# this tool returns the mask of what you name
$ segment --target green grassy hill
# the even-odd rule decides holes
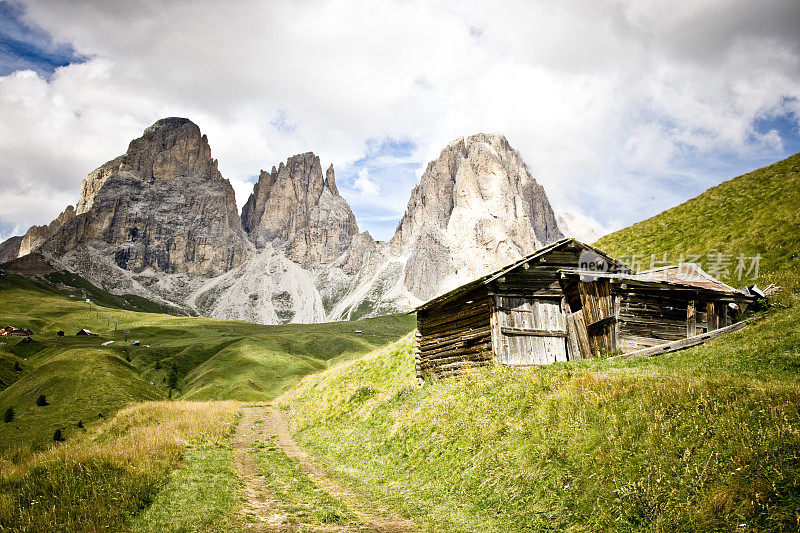
[[[367,493],[377,494],[435,531],[797,531],[800,521],[800,311],[798,273],[799,155],[789,159],[722,184],[673,209],[602,239],[597,245],[615,254],[762,254],[759,285],[775,282],[785,287],[775,306],[749,327],[696,348],[648,359],[579,361],[529,369],[486,368],[461,379],[415,387],[411,336],[364,358],[308,377],[278,401],[292,412],[297,440],[320,462]]]
[[[651,254],[660,259],[665,252],[668,258],[676,259],[683,253],[685,257],[701,255],[705,264],[710,264],[709,255],[720,254],[731,261],[726,272],[719,272],[720,279],[736,287],[754,283],[746,275],[740,280],[735,270],[738,256],[743,253],[746,257],[761,256],[759,278],[754,281],[762,288],[769,283],[778,283],[793,292],[799,287],[800,275],[797,270],[800,265],[800,153],[785,160],[725,182],[665,212],[600,239],[595,245],[615,256],[626,257],[636,254],[649,266]]]
[[[0,337],[0,412],[13,407],[17,419],[0,427],[0,453],[17,453],[51,444],[54,431],[60,427],[67,439],[76,433],[79,419],[87,426],[133,402],[165,398],[170,394],[169,377],[174,366],[178,385],[172,392],[172,398],[202,399],[271,400],[308,373],[326,368],[330,363],[358,356],[396,340],[413,328],[414,316],[399,315],[352,322],[306,325],[266,326],[244,322],[149,313],[120,308],[124,303],[91,291],[109,306],[86,303],[69,289],[62,291],[43,281],[16,274],[8,274],[0,278],[0,324],[31,328],[35,332],[29,344],[16,337]],[[87,328],[99,336],[87,337],[74,335],[80,328]],[[38,408],[34,402],[43,393],[50,405]],[[14,371],[14,362],[20,363],[20,371]],[[57,331],[65,331],[64,337],[57,337]]]

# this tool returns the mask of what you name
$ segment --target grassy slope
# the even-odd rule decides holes
[[[209,531],[231,532],[246,529],[234,512],[239,504],[238,498],[239,480],[235,472],[232,448],[228,445],[203,444],[189,447],[183,456],[181,466],[174,471],[165,487],[156,495],[152,504],[131,521],[131,530],[135,532],[164,532]]]
[[[80,435],[55,448],[33,454],[18,462],[0,461],[0,531],[123,531],[130,524],[138,531],[185,531],[189,530],[228,531],[235,529],[234,511],[238,505],[235,496],[236,477],[231,473],[231,455],[228,440],[240,408],[236,402],[145,402],[126,408]],[[162,495],[167,495],[183,506],[169,513],[162,505]],[[208,460],[220,468],[216,476],[204,475]],[[162,491],[169,472],[177,466],[182,466]],[[184,456],[187,444],[191,449]]]
[[[64,438],[70,438],[83,432],[77,425],[79,421],[88,425],[130,403],[145,400],[157,400],[165,397],[162,391],[140,378],[134,368],[122,359],[104,350],[93,348],[74,348],[55,351],[51,354],[37,356],[34,368],[26,371],[21,379],[0,393],[0,406],[13,406],[16,415],[15,420],[3,425],[3,436],[0,440],[3,444],[14,442],[16,454],[23,454],[29,448],[37,449],[51,443],[55,429],[61,429]],[[45,394],[49,405],[37,407],[36,402],[40,394]]]
[[[743,254],[747,256],[761,255],[760,270],[761,278],[755,281],[762,287],[772,281],[793,290],[797,289],[800,278],[797,272],[800,260],[800,153],[785,160],[725,182],[682,204],[644,221],[600,239],[594,244],[614,255],[622,256],[636,254],[649,258],[652,253],[659,257],[666,252],[669,257],[676,258],[680,255],[722,253],[734,257]],[[723,280],[737,287],[744,285],[746,280],[738,281],[732,267],[728,276],[722,275]]]
[[[366,491],[381,493],[410,515],[438,530],[614,530],[633,531],[684,530],[795,531],[800,523],[800,349],[797,258],[800,253],[798,155],[790,159],[723,184],[674,209],[601,240],[599,245],[615,254],[690,253],[762,254],[760,285],[776,281],[786,288],[779,300],[782,307],[773,308],[753,326],[694,349],[645,360],[621,361],[599,360],[557,364],[535,369],[484,369],[463,380],[438,383],[419,389],[414,388],[411,337],[360,360],[308,377],[279,401],[291,408],[298,440],[321,462]]]
[[[168,376],[174,364],[179,377],[176,395],[195,400],[212,399],[270,400],[308,373],[324,368],[332,361],[357,356],[397,339],[413,328],[413,317],[401,315],[347,323],[304,325],[267,326],[235,321],[165,315],[90,305],[41,283],[15,275],[0,277],[0,323],[32,328],[34,332],[33,343],[23,343],[17,338],[0,338],[0,379],[4,384],[0,392],[0,412],[12,406],[18,419],[0,427],[0,454],[39,447],[49,443],[56,428],[61,427],[69,438],[78,419],[87,424],[96,422],[101,411],[106,417],[131,402],[164,398],[168,391]],[[99,337],[76,337],[75,332],[84,327],[98,333]],[[34,406],[38,394],[45,394],[51,404],[43,408]],[[22,372],[13,372],[13,361],[21,361]],[[132,339],[141,341],[140,347],[129,346]],[[63,338],[55,335],[60,329],[67,333]],[[124,330],[129,330],[128,343],[124,342]],[[356,328],[364,333],[355,335]]]

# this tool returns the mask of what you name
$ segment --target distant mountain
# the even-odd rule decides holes
[[[557,217],[557,222],[560,230],[566,237],[570,237],[586,243],[593,243],[604,233],[602,229],[588,217],[576,215],[569,212],[562,212]]]
[[[188,118],[162,118],[131,143],[126,153],[91,172],[82,183],[80,201],[48,226],[34,227],[23,237],[0,243],[0,252],[7,260],[38,250],[58,267],[78,274],[106,290],[120,294],[134,294],[193,313],[265,323],[312,322],[358,318],[408,310],[416,304],[518,258],[563,236],[546,195],[521,158],[503,136],[480,134],[453,140],[427,168],[390,243],[376,243],[367,232],[360,232],[348,202],[339,194],[332,165],[323,173],[320,159],[311,152],[294,156],[268,172],[263,170],[239,217],[230,183],[220,175],[206,137]]]
[[[333,311],[332,318],[353,318],[394,309],[406,309],[520,258],[539,247],[563,237],[544,190],[535,180],[518,152],[500,135],[477,134],[453,140],[427,167],[418,185],[413,190],[405,213],[391,241],[379,250],[351,292]]]

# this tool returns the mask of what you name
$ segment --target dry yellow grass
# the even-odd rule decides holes
[[[241,406],[237,401],[222,402],[146,402],[133,405],[120,411],[112,418],[81,437],[42,452],[32,454],[16,461],[5,460],[0,463],[0,529],[21,530],[92,530],[123,527],[127,520],[143,508],[164,482],[169,471],[176,465],[187,445],[224,444],[235,424]]]

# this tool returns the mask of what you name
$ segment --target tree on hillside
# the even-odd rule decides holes
[[[22,370],[20,365],[18,361],[15,361],[14,366],[14,372],[19,372]]]
[[[15,416],[15,413],[12,407],[10,407],[5,411],[4,418],[4,423],[8,423],[14,420]]]
[[[173,364],[170,371],[168,378],[168,384],[170,392],[177,387],[178,377],[178,373],[176,365]]]
[[[44,394],[42,394],[37,398],[36,403],[37,406],[45,406],[49,405]]]
[[[57,442],[60,442],[65,440],[62,435],[62,431],[60,428],[55,431],[53,436],[53,440]]]

